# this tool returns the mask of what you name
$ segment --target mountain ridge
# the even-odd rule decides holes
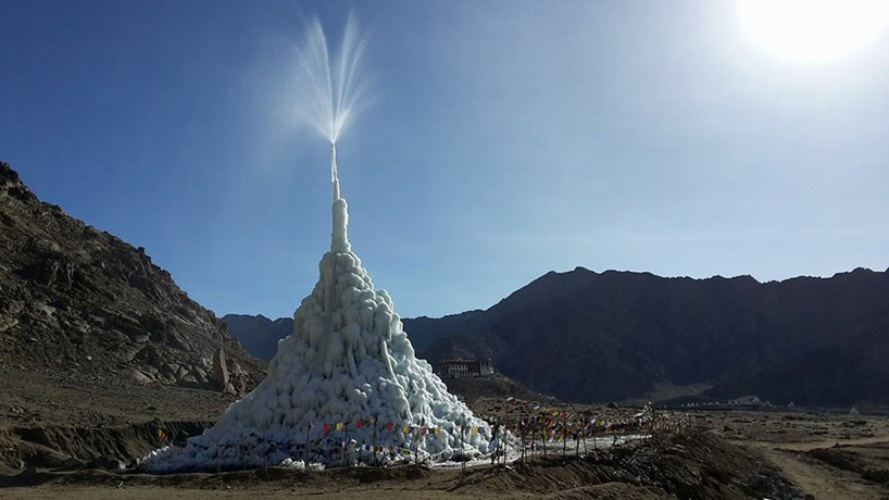
[[[503,373],[536,390],[568,400],[599,401],[635,399],[657,387],[709,387],[702,395],[715,398],[734,398],[754,393],[780,403],[849,405],[859,400],[889,400],[885,384],[889,376],[880,359],[889,359],[889,273],[860,268],[826,277],[804,276],[761,282],[749,275],[701,278],[656,276],[652,273],[610,270],[598,273],[579,266],[570,272],[547,272],[485,310],[477,310],[434,318],[404,318],[405,329],[416,348],[432,362],[447,358],[492,359]]]

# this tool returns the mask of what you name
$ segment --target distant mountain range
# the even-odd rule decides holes
[[[261,359],[268,361],[276,354],[278,341],[292,333],[294,321],[290,318],[280,318],[276,320],[272,320],[262,315],[249,315],[229,314],[220,318],[227,326],[229,332],[239,340],[241,344],[248,352]]]
[[[750,277],[696,279],[659,277],[648,273],[606,271],[602,274],[579,268],[565,273],[550,272],[517,291],[493,307],[434,319],[425,317],[404,320],[405,328],[416,349],[432,362],[446,358],[491,359],[501,372],[537,391],[571,401],[600,401],[646,399],[663,400],[684,396],[728,399],[753,394],[778,404],[829,405],[845,406],[864,401],[889,402],[889,273],[860,269],[826,278],[800,277],[778,282],[761,283]],[[253,354],[268,359],[274,352],[274,343],[291,329],[290,320],[225,315],[230,330]]]

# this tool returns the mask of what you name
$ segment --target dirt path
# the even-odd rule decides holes
[[[815,449],[832,447],[836,445],[847,446],[864,445],[882,443],[889,443],[889,436],[876,436],[872,437],[851,439],[837,439],[805,442],[785,443],[777,443],[765,441],[746,441],[732,440],[733,444],[752,446],[759,448],[777,449],[793,451],[809,451]]]
[[[886,491],[872,484],[862,481],[860,477],[850,472],[830,467],[811,459],[800,452],[781,450],[768,450],[764,452],[768,458],[781,468],[784,473],[806,493],[811,494],[817,499],[838,499],[881,500],[886,498]]]
[[[889,442],[889,436],[876,436],[872,437],[843,440],[829,440],[795,443],[773,443],[761,441],[735,443],[755,448],[762,452],[768,459],[781,468],[784,473],[806,493],[812,495],[817,499],[834,499],[851,498],[863,500],[886,500],[887,490],[876,485],[865,481],[857,474],[829,466],[806,455],[807,451],[822,448],[829,448],[838,444],[844,446],[865,445]]]

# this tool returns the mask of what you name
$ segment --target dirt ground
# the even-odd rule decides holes
[[[433,470],[415,466],[399,466],[381,470],[369,468],[339,469],[310,473],[274,468],[262,471],[156,476],[109,470],[95,458],[114,457],[124,464],[153,448],[152,431],[160,426],[171,432],[188,427],[193,434],[216,419],[234,399],[216,392],[173,388],[145,387],[60,377],[50,373],[29,373],[11,365],[0,368],[0,499],[86,499],[121,498],[258,499],[309,496],[321,499],[356,499],[382,492],[388,498],[537,498],[570,499],[740,498],[803,499],[807,493],[817,498],[852,498],[889,500],[889,420],[885,417],[834,415],[801,412],[693,411],[688,413],[692,431],[615,450],[598,450],[586,457],[537,459],[529,465],[472,467],[463,475],[459,469]],[[487,398],[469,400],[475,413],[491,419],[514,419],[534,412],[536,406],[574,413],[585,412],[614,421],[630,417],[640,409]]]
[[[58,374],[47,371],[36,371],[13,365],[0,365],[0,428],[7,427],[75,423],[80,426],[96,426],[125,425],[158,419],[180,421],[215,420],[236,397],[219,392],[166,386],[142,386],[107,378],[99,380],[88,377],[69,374]]]
[[[28,499],[55,498],[278,498],[304,496],[325,499],[352,499],[380,493],[389,498],[532,498],[580,499],[590,498],[660,499],[677,497],[699,499],[735,498],[762,498],[797,499],[802,497],[775,469],[762,463],[757,454],[745,452],[711,433],[688,432],[620,448],[595,450],[582,457],[562,456],[537,457],[525,463],[515,463],[509,466],[486,465],[466,468],[434,469],[411,465],[377,469],[371,467],[343,468],[309,473],[281,468],[208,474],[177,474],[163,476],[84,469],[76,471],[34,471],[0,481],[0,497]]]
[[[716,412],[698,414],[697,418],[734,443],[760,453],[784,472],[801,490],[817,498],[838,499],[889,500],[889,418],[883,417],[800,412],[788,413],[753,412]]]

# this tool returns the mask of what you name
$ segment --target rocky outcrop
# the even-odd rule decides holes
[[[216,383],[224,390],[233,392],[233,387],[230,386],[230,378],[228,369],[226,365],[224,349],[221,347],[214,352],[213,361],[213,376]]]
[[[168,272],[155,265],[144,248],[135,248],[116,237],[70,217],[58,206],[40,202],[7,163],[0,163],[0,343],[0,362],[9,362],[45,370],[75,372],[99,379],[104,377],[127,378],[136,384],[155,384],[210,388],[216,386],[212,360],[217,349],[224,347],[229,359],[239,365],[239,373],[229,373],[228,383],[238,392],[250,387],[263,375],[264,365],[242,349],[215,315],[195,302],[177,286]]]

